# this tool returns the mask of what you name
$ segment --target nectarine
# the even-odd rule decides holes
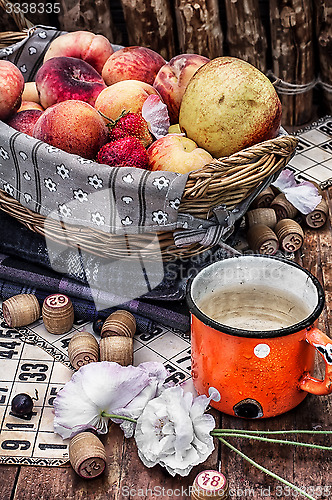
[[[92,106],[85,102],[78,100],[68,100],[56,104],[45,110],[36,123],[33,132],[34,137],[70,153],[79,155],[88,159],[94,159],[100,148],[107,142],[108,136],[108,131],[103,119],[97,111]]]
[[[27,109],[18,112],[11,117],[7,122],[8,125],[17,130],[28,135],[32,136],[34,127],[35,124],[41,115],[42,115],[43,111],[36,109]]]
[[[59,56],[48,60],[41,66],[36,75],[36,85],[39,95],[41,105],[46,108],[56,103],[70,99],[81,100],[93,105],[98,95],[106,86],[100,74],[89,64],[81,59],[70,57],[63,57]]]
[[[106,61],[114,51],[110,42],[104,35],[96,34],[86,31],[75,31],[60,36],[54,40],[52,42],[44,57],[44,62],[51,58],[59,56],[67,56],[82,59],[88,63],[101,74],[104,65]]]
[[[168,108],[171,124],[177,123],[179,118],[179,111],[182,98],[189,81],[196,71],[203,65],[211,60],[199,54],[181,54],[174,57],[167,63],[162,66],[157,74],[153,84],[154,88],[157,89]]]
[[[109,118],[113,120],[117,119],[124,109],[126,112],[141,113],[143,104],[150,94],[154,94],[159,96],[158,92],[150,85],[144,82],[136,80],[124,80],[114,84],[101,91],[95,102],[95,108]]]
[[[5,120],[15,113],[20,106],[21,102],[21,97],[24,86],[24,78],[21,72],[12,62],[5,60],[0,60],[0,120]]]
[[[151,49],[139,46],[131,46],[120,49],[112,54],[105,63],[102,72],[103,79],[108,86],[122,80],[137,80],[145,82],[152,85],[156,75],[159,70],[166,62],[163,57]]]

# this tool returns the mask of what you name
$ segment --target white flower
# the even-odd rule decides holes
[[[161,189],[166,188],[169,186],[169,181],[165,176],[161,176],[161,177],[154,179],[155,180],[151,183],[159,190],[163,190]]]
[[[65,167],[64,163],[59,165],[56,165],[56,171],[59,176],[63,179],[69,178],[69,169]]]
[[[55,182],[50,178],[46,178],[48,179],[44,179],[44,183],[46,188],[51,192],[55,192],[57,190],[57,186]]]
[[[168,217],[167,213],[166,213],[161,210],[156,211],[152,212],[152,218],[153,222],[155,222],[159,225],[164,225],[167,223]]]
[[[184,393],[180,386],[175,386],[164,390],[159,397],[149,401],[137,421],[135,433],[135,439],[140,457],[145,466],[152,467],[157,464],[163,465],[172,476],[176,474],[183,476],[188,475],[193,467],[205,461],[214,449],[213,439],[210,433],[215,427],[214,416],[204,413],[212,397],[200,396],[193,398],[192,392]]]
[[[64,217],[70,217],[72,214],[72,212],[70,208],[65,204],[60,204],[58,207],[59,214]]]
[[[8,56],[12,54],[14,50],[13,48],[9,47],[2,49],[1,52],[3,55]]]
[[[296,180],[293,172],[288,169],[284,169],[279,176],[276,181],[271,184],[277,188],[282,192],[283,192],[287,200],[298,210],[303,214],[308,214],[313,211],[320,202],[322,198],[319,194],[315,185],[308,181],[303,181],[299,183]]]
[[[11,196],[14,196],[14,190],[13,185],[12,187],[9,183],[5,183],[3,186],[4,191]]]
[[[46,148],[47,152],[51,154],[56,152],[60,151],[59,148],[53,147],[55,146],[47,146]]]
[[[150,379],[149,385],[142,390],[140,394],[136,397],[125,407],[118,410],[119,414],[136,419],[141,415],[147,403],[153,398],[158,397],[163,389],[163,385],[167,376],[169,375],[163,364],[158,362],[146,362],[140,364],[141,369],[145,370],[148,374]],[[120,424],[126,438],[132,437],[134,432],[135,426],[133,422],[119,420],[112,418],[113,421]]]
[[[134,411],[138,411],[138,406],[144,406],[144,401],[135,406],[134,398],[139,397],[143,400],[147,399],[147,395],[142,398],[141,392],[147,389],[151,383],[156,389],[156,377],[160,383],[160,375],[158,370],[148,366],[152,363],[144,363],[135,367],[131,365],[127,366],[122,366],[114,362],[103,361],[91,363],[82,367],[73,375],[71,379],[58,394],[54,402],[55,417],[54,422],[54,430],[65,439],[69,438],[82,431],[90,428],[94,429],[100,434],[105,434],[108,430],[109,417],[101,415],[103,413],[119,415],[129,403]],[[150,372],[154,372],[154,376],[150,377]],[[155,391],[152,388],[152,398]]]
[[[103,180],[100,178],[95,174],[92,176],[88,176],[88,183],[96,189],[101,188],[103,185]]]
[[[78,162],[83,165],[86,164],[91,164],[92,162],[92,160],[81,157],[77,157]]]
[[[80,201],[81,203],[85,201],[88,201],[88,194],[81,189],[77,189],[79,190],[73,190],[73,198],[76,200]]]
[[[174,200],[170,200],[169,204],[171,208],[175,209],[175,211],[176,209],[177,211],[180,206],[180,204],[181,202],[179,198],[175,198]]]
[[[0,147],[0,155],[4,160],[8,160],[9,159],[9,155],[7,151],[2,147]]]
[[[127,216],[123,219],[121,219],[122,226],[123,225],[131,225],[133,222],[133,220],[129,218],[131,217]]]
[[[96,212],[91,214],[91,219],[92,223],[97,224],[95,225],[101,226],[105,224],[105,218],[100,212]]]

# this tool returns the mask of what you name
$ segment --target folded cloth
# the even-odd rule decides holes
[[[87,321],[92,322],[100,318],[105,319],[118,308],[111,308],[99,311],[97,311],[93,302],[71,296],[71,300],[73,304],[76,322],[81,321]],[[50,294],[50,291],[38,289],[33,286],[26,285],[16,282],[0,279],[0,296],[3,301],[15,295],[25,293],[34,294],[37,298],[41,306],[46,297]],[[151,333],[156,330],[157,326],[156,322],[146,317],[141,316],[135,312],[133,312],[136,321],[138,333]]]

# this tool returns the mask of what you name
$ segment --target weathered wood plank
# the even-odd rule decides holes
[[[322,88],[326,109],[326,113],[332,113],[332,2],[324,0],[315,0],[316,28],[317,49],[319,61],[319,73],[322,84]]]
[[[173,16],[171,10],[171,5],[169,0],[121,0],[124,15],[127,27],[129,42],[130,45],[138,45],[148,47],[162,55],[165,59],[169,60],[176,55],[176,51],[174,35],[174,27]]]
[[[84,30],[89,31],[106,36],[112,43],[122,43],[122,37],[119,31],[114,25],[109,2],[89,0],[60,0],[61,8],[58,18],[60,29],[66,31],[71,31]]]
[[[252,64],[264,73],[267,71],[266,59],[267,51],[267,40],[264,28],[260,17],[259,0],[225,0],[225,4],[227,20],[227,39],[230,55],[236,57],[240,58]]]
[[[219,4],[217,0],[198,0],[195,2],[188,2],[184,0],[175,0],[175,15],[177,27],[180,53],[194,53],[206,56],[211,59],[223,55],[223,34],[220,21]]]
[[[289,126],[304,124],[312,118],[312,89],[305,87],[315,81],[314,65],[313,36],[313,21],[312,2],[308,0],[270,0],[271,38],[271,45],[274,75],[281,80],[276,85],[283,107],[282,123]]]
[[[16,474],[17,476],[20,467],[14,466],[8,466],[2,465],[4,466],[0,466],[0,498],[5,500],[11,498],[12,491],[14,490]]]

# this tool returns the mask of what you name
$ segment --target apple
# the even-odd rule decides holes
[[[4,121],[16,112],[20,106],[21,102],[21,98],[24,86],[24,78],[21,72],[12,62],[5,60],[0,60],[0,120]]]
[[[281,103],[274,87],[268,78],[259,70],[247,62],[233,57],[218,57],[198,69],[188,84],[181,103],[179,117],[179,122],[181,130],[201,147],[207,150],[215,157],[225,157],[245,148],[277,136],[280,127],[281,117]]]
[[[89,104],[80,100],[67,100],[56,104],[46,109],[37,121],[34,127],[33,136],[53,146],[61,149],[70,153],[79,155],[88,159],[94,159],[98,151],[108,141],[108,130],[103,119],[97,111]]]
[[[212,156],[205,150],[197,147],[197,144],[192,140],[182,136],[174,134],[169,134],[158,139],[151,144],[147,150],[149,161],[149,170],[157,170],[172,171],[180,173],[187,173],[191,171],[199,169],[211,162]]]
[[[33,135],[34,126],[38,119],[42,115],[43,111],[38,109],[26,109],[16,113],[16,114],[12,116],[7,120],[7,124],[16,130],[31,136]]]
[[[164,58],[156,52],[148,48],[137,46],[131,46],[120,49],[112,54],[105,63],[102,72],[103,79],[107,85],[111,85],[122,80],[137,80],[145,82],[152,85],[158,71],[166,62]]]
[[[106,61],[114,51],[112,46],[108,39],[104,36],[99,34],[95,34],[87,31],[75,31],[60,36],[52,41],[44,57],[44,62],[54,57],[65,56],[82,59],[88,63],[100,74]]]
[[[168,108],[171,124],[177,123],[179,119],[179,110],[183,95],[190,79],[199,68],[211,60],[199,54],[181,54],[174,57],[168,62],[161,67],[155,78],[153,85],[158,91]]]
[[[36,85],[39,95],[41,105],[46,108],[56,103],[72,99],[85,101],[92,105],[94,105],[96,99],[99,94],[106,86],[100,74],[89,64],[81,59],[63,56],[59,56],[47,60],[38,71],[36,75]]]
[[[130,112],[141,114],[143,104],[149,96],[153,94],[159,96],[158,92],[152,86],[144,82],[136,80],[123,80],[112,85],[101,91],[95,102],[95,108],[109,118],[114,120],[119,117],[123,110]]]

